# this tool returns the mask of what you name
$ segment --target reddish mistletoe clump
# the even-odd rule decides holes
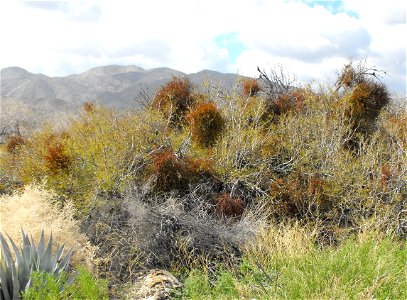
[[[192,137],[200,146],[205,147],[209,147],[213,146],[221,135],[225,126],[225,120],[222,115],[220,110],[216,106],[212,101],[207,103],[203,103],[199,105],[193,110],[192,110],[188,116],[188,118],[191,128]]]
[[[232,198],[229,193],[223,193],[216,196],[214,201],[215,203],[215,207],[217,215],[223,217],[240,218],[242,215],[244,211],[244,205],[243,201],[239,198]]]
[[[163,192],[169,192],[172,190],[182,190],[187,189],[188,183],[185,177],[186,172],[185,168],[182,163],[176,156],[172,149],[165,149],[157,152],[153,154],[153,158],[151,167],[151,171],[156,177],[156,183],[155,190]]]
[[[174,77],[168,83],[160,88],[156,94],[152,102],[153,107],[160,110],[169,120],[171,125],[175,127],[180,125],[184,122],[186,114],[195,103],[196,101],[195,97],[193,94],[193,86],[187,78],[183,77]]]
[[[242,89],[243,95],[247,97],[251,97],[255,96],[260,92],[261,88],[257,80],[255,79],[244,79],[242,83]]]
[[[48,147],[47,152],[47,153],[44,158],[45,160],[45,164],[47,168],[52,175],[56,175],[58,172],[62,171],[66,171],[68,170],[71,163],[71,159],[66,153],[65,146],[61,143],[57,143]]]
[[[14,154],[18,152],[19,149],[27,143],[26,139],[20,136],[12,136],[8,138],[6,144],[6,150],[10,153]]]

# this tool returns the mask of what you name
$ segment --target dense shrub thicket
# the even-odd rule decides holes
[[[87,103],[82,113],[61,131],[46,128],[27,138],[10,140],[10,150],[2,156],[2,172],[26,184],[39,184],[59,194],[59,205],[72,200],[76,208],[76,218],[82,220],[84,230],[93,244],[99,246],[98,256],[102,258],[97,268],[113,284],[132,281],[141,267],[163,267],[180,271],[192,269],[204,264],[210,266],[211,273],[219,262],[230,266],[244,259],[244,245],[254,240],[260,223],[297,222],[302,225],[314,225],[317,231],[315,242],[322,246],[338,243],[344,233],[350,234],[369,220],[374,220],[375,228],[396,238],[406,237],[407,170],[407,110],[392,103],[387,88],[363,65],[348,64],[342,71],[335,85],[324,84],[317,91],[308,86],[299,87],[285,77],[275,80],[281,74],[273,71],[270,76],[261,70],[257,80],[245,79],[238,88],[229,92],[213,90],[203,95],[185,78],[174,78],[157,92],[150,105],[142,111],[121,112]]]

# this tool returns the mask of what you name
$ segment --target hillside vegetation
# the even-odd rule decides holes
[[[342,69],[335,84],[322,83],[319,87],[299,86],[279,69],[268,72],[259,70],[259,79],[241,79],[234,90],[226,92],[217,87],[207,86],[198,90],[187,78],[177,77],[162,87],[143,110],[124,112],[86,103],[81,114],[60,131],[46,127],[29,137],[14,136],[8,139],[5,152],[1,157],[1,176],[2,206],[9,210],[6,220],[2,215],[2,233],[16,232],[21,223],[27,231],[36,231],[40,227],[56,232],[59,222],[69,233],[60,235],[70,243],[80,235],[79,242],[93,252],[85,262],[80,256],[72,262],[72,268],[80,268],[85,263],[94,276],[108,280],[110,296],[124,298],[130,295],[131,287],[146,270],[156,268],[169,270],[183,282],[184,286],[173,293],[174,297],[185,299],[257,299],[352,298],[407,299],[405,241],[407,230],[407,111],[402,105],[393,103],[386,87],[381,83],[376,70],[367,68],[363,63],[349,64]],[[34,218],[13,218],[11,207],[36,205],[23,200],[39,187],[45,197],[31,196],[31,202],[47,201],[45,211],[65,215],[53,223],[43,222],[47,212]]]

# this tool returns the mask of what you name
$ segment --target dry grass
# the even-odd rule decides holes
[[[79,232],[79,226],[77,221],[73,219],[74,211],[73,205],[68,203],[61,209],[51,203],[51,201],[54,195],[35,186],[27,186],[22,194],[15,194],[11,196],[4,196],[0,197],[0,231],[4,234],[9,235],[17,245],[21,244],[21,227],[27,233],[33,236],[34,242],[38,243],[42,229],[44,229],[47,240],[51,231],[56,245],[65,243],[68,250],[72,245],[74,248],[74,253],[71,263],[76,266],[80,264],[92,268],[94,263],[93,257],[94,249],[90,244],[85,236]]]

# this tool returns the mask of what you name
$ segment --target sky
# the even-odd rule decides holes
[[[168,67],[187,73],[192,73],[207,69],[257,77],[257,66],[267,71],[280,64],[287,73],[295,76],[300,83],[333,81],[345,63],[367,58],[367,65],[387,71],[381,80],[394,92],[406,96],[406,2],[402,0],[351,0],[329,1],[299,0],[135,0],[131,1],[117,0],[27,1],[1,0],[0,5],[0,29],[1,35],[0,68],[18,66],[34,73],[42,73],[49,76],[63,76],[83,72],[93,67],[113,64],[122,65],[136,65],[143,68]]]

